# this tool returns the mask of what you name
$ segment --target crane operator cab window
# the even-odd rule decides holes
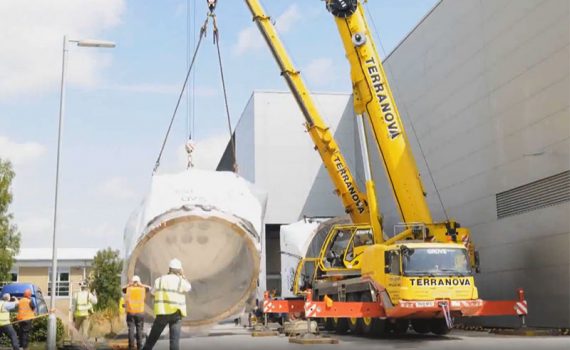
[[[330,268],[343,268],[344,266],[343,261],[345,252],[350,242],[351,236],[351,229],[339,229],[336,233],[334,237],[329,245],[328,249],[324,263],[325,267]]]
[[[346,254],[345,260],[349,262],[353,260],[362,254],[366,247],[367,246],[373,245],[373,237],[372,230],[368,228],[364,229],[357,229],[351,242]]]

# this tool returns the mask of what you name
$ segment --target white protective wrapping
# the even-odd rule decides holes
[[[296,270],[299,262],[302,258],[313,258],[318,257],[322,245],[331,227],[336,224],[342,224],[350,222],[350,218],[345,217],[328,219],[324,218],[312,218],[303,220],[287,225],[282,225],[280,229],[281,269],[281,297],[286,298],[296,297],[293,293],[293,288]]]
[[[281,270],[281,298],[287,298],[294,297],[293,290],[294,279],[297,266],[300,260],[304,257],[311,239],[316,232],[320,222],[304,220],[287,225],[281,225],[280,230]]]
[[[126,258],[123,279],[129,279],[135,274],[141,277],[143,283],[152,284],[155,279],[168,271],[168,262],[175,257],[181,260],[186,277],[191,281],[193,289],[187,298],[188,317],[184,321],[184,325],[198,327],[209,326],[240,313],[253,298],[256,289],[260,266],[260,233],[262,232],[266,195],[244,179],[231,172],[217,172],[192,169],[181,173],[153,176],[150,191],[140,206],[131,216],[127,224],[124,238]],[[152,314],[152,298],[147,302],[146,313]]]

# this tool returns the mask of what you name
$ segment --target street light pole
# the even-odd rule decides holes
[[[111,42],[96,40],[68,40],[65,35],[63,39],[62,64],[62,72],[60,86],[59,116],[58,123],[58,141],[56,161],[56,170],[55,189],[54,204],[53,225],[52,248],[51,294],[50,299],[50,313],[48,319],[47,350],[56,350],[57,318],[55,314],[56,306],[57,276],[57,229],[58,207],[59,179],[61,158],[62,136],[65,106],[65,84],[67,57],[67,48],[68,42],[72,42],[82,47],[91,47],[114,48],[115,44]]]

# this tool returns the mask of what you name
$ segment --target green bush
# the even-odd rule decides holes
[[[45,342],[47,339],[47,326],[48,322],[47,317],[43,317],[32,320],[32,329],[30,335],[30,342]],[[56,337],[57,341],[62,341],[64,333],[64,328],[63,323],[61,319],[57,318],[57,330]],[[0,338],[0,346],[10,346],[10,341],[8,337],[3,334]],[[15,331],[18,332],[19,323],[14,324]]]
[[[47,340],[48,317],[41,317],[43,318],[34,319],[32,322],[32,330],[30,336],[30,340],[33,342],[42,342]],[[64,327],[63,323],[60,318],[57,318],[57,324],[56,337],[57,341],[61,341],[63,339],[64,331]]]
[[[122,269],[122,262],[119,251],[109,248],[98,251],[93,261],[92,266],[90,289],[97,292],[98,303],[94,305],[95,311],[101,311],[109,309],[115,309],[118,313],[118,305],[122,294],[120,282],[120,276]]]

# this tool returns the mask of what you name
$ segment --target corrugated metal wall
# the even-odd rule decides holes
[[[516,287],[526,288],[529,304],[529,325],[537,326],[570,327],[570,203],[566,200],[570,165],[570,38],[569,1],[565,0],[474,0],[458,1],[444,0],[434,10],[387,59],[386,65],[399,107],[406,120],[407,131],[412,142],[435,216],[440,219],[444,217],[410,124],[411,119],[449,216],[472,229],[473,238],[481,253],[483,272],[477,278],[481,296],[487,298],[513,298]],[[398,220],[393,207],[387,204],[391,196],[387,188],[381,186],[379,191],[387,221],[392,223]],[[513,325],[509,320],[496,319],[485,321],[489,324]],[[514,192],[527,189],[531,192],[516,198],[512,197]],[[542,189],[532,197],[532,190],[540,185]]]

